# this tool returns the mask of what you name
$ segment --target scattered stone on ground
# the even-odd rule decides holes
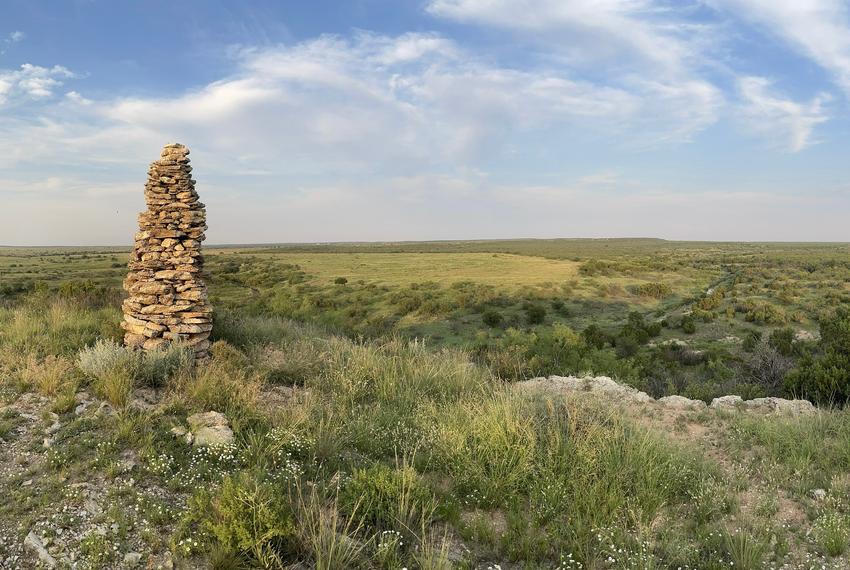
[[[801,329],[794,332],[794,340],[798,342],[809,342],[818,340],[820,335],[818,333],[806,330]]]
[[[124,282],[124,287],[131,296],[123,302],[125,344],[155,351],[174,340],[193,348],[198,359],[208,358],[209,338],[212,327],[212,309],[208,301],[206,286],[200,275],[204,265],[200,244],[205,238],[206,220],[205,205],[199,202],[188,157],[189,151],[184,145],[174,143],[166,145],[159,159],[151,164],[145,189],[145,196],[148,209],[139,215],[139,232],[135,237],[135,246],[128,266],[130,271]]]

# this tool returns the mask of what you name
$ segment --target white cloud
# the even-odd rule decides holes
[[[709,4],[719,9],[724,9],[735,16],[750,20],[762,26],[767,33],[783,40],[796,50],[830,72],[845,92],[850,96],[850,9],[844,0],[708,0]]]
[[[262,170],[314,175],[336,167],[359,173],[383,169],[405,171],[434,167],[453,168],[500,155],[514,134],[542,130],[561,132],[572,129],[611,137],[618,144],[684,140],[713,122],[723,97],[714,87],[698,81],[684,81],[675,85],[634,76],[624,78],[619,86],[579,80],[562,68],[518,69],[497,66],[471,55],[453,42],[436,34],[406,34],[396,37],[362,33],[346,40],[332,35],[294,45],[241,51],[233,75],[175,97],[162,98],[136,97],[92,102],[77,91],[66,93],[65,102],[31,117],[0,117],[0,128],[10,135],[0,139],[0,166],[22,160],[138,161],[138,150],[178,139],[201,146],[217,169]],[[7,84],[5,99],[14,94],[31,99],[45,99],[72,73],[60,66],[48,69],[25,64],[21,70],[0,75]],[[25,153],[16,153],[10,140],[39,140]],[[87,156],[92,148],[104,149],[95,157]]]
[[[33,100],[45,99],[51,96],[56,88],[63,85],[63,80],[74,77],[74,73],[62,66],[55,66],[48,68],[26,63],[17,70],[9,71],[0,70],[0,106],[17,97],[24,99]]]
[[[646,138],[651,142],[689,140],[697,132],[716,122],[724,102],[721,91],[699,73],[700,69],[712,65],[710,54],[718,33],[708,25],[695,23],[687,18],[689,6],[673,8],[653,0],[431,0],[427,9],[433,15],[471,24],[500,28],[513,32],[532,44],[543,44],[544,58],[565,61],[569,67],[595,74],[604,68],[606,85],[619,88],[642,99],[641,110],[654,122],[663,126]]]
[[[246,241],[465,238],[517,235],[660,235],[671,237],[734,237],[728,233],[707,234],[710,221],[702,212],[724,211],[743,201],[752,216],[769,194],[698,195],[693,201],[672,191],[643,192],[603,159],[570,185],[534,185],[544,177],[564,176],[563,171],[535,172],[534,159],[540,153],[582,161],[582,136],[617,150],[636,144],[688,141],[728,110],[721,91],[698,73],[694,46],[672,16],[643,2],[609,2],[601,7],[619,14],[606,29],[604,19],[583,31],[588,37],[601,28],[618,53],[641,51],[624,65],[605,64],[594,74],[581,73],[561,58],[541,59],[514,66],[497,64],[440,35],[411,33],[393,37],[362,32],[349,38],[325,36],[297,44],[236,51],[232,72],[218,80],[170,97],[89,98],[83,85],[72,92],[59,87],[74,74],[62,67],[45,68],[29,65],[0,74],[0,103],[0,125],[0,195],[0,242],[124,243],[130,239],[136,211],[141,209],[145,167],[165,142],[180,141],[190,145],[201,193],[209,207],[212,241]],[[801,104],[774,94],[764,78],[746,78],[739,87],[747,117],[757,125],[773,125],[764,135],[782,138],[793,151],[812,143],[812,129],[825,119],[823,97]],[[533,157],[511,174],[511,185],[481,171],[505,159],[518,160],[512,153]],[[523,26],[554,26],[552,35],[571,26],[556,19],[559,3],[537,1],[552,12]],[[641,29],[642,41],[613,38],[633,29]],[[696,210],[706,231],[688,230]],[[58,214],[37,215],[48,201]],[[622,197],[623,186],[641,196]],[[476,3],[444,0],[444,6]],[[597,17],[586,4],[587,18]]]
[[[771,81],[762,77],[751,76],[739,78],[739,88],[743,101],[742,113],[750,129],[764,136],[778,145],[792,152],[798,152],[813,143],[811,139],[813,130],[817,125],[826,122],[828,118],[823,107],[830,97],[824,94],[819,95],[807,103],[801,103],[770,93]]]

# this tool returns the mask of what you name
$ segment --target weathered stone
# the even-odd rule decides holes
[[[42,564],[49,568],[55,568],[57,565],[57,561],[47,550],[41,539],[31,530],[24,539],[24,546],[34,552]]]
[[[227,418],[221,413],[214,411],[195,414],[187,418],[193,437],[193,444],[197,446],[214,446],[227,445],[233,443],[234,439],[234,434],[230,428]]]
[[[781,398],[771,397],[759,398],[745,401],[746,410],[763,413],[787,413],[792,415],[811,414],[816,412],[816,409],[812,403],[807,400],[789,400]]]
[[[706,408],[705,402],[698,400],[694,400],[678,395],[671,395],[658,399],[658,403],[668,408],[679,410],[698,410]]]
[[[651,396],[634,388],[620,384],[608,377],[600,376],[574,377],[550,376],[546,378],[536,378],[514,384],[519,388],[525,391],[547,394],[569,393],[582,394],[581,393],[605,396],[619,403],[649,403],[654,401]]]
[[[733,411],[742,409],[744,406],[744,401],[740,396],[734,395],[728,395],[712,399],[710,407],[717,410]]]
[[[148,208],[138,216],[140,230],[135,236],[134,250],[128,265],[130,272],[124,282],[124,286],[131,296],[122,303],[125,316],[122,326],[126,332],[125,343],[132,346],[141,346],[146,350],[155,350],[172,341],[185,341],[196,349],[198,358],[206,356],[212,311],[207,300],[206,287],[201,278],[203,259],[200,249],[204,234],[206,217],[203,203],[199,202],[188,158],[189,150],[183,145],[171,143],[162,150],[160,159],[151,164],[144,193]],[[186,316],[200,321],[188,321],[171,317],[184,311],[191,312]]]

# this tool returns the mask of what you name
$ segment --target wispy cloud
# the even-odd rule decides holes
[[[828,116],[823,107],[831,98],[826,94],[820,94],[807,103],[801,103],[782,97],[771,90],[771,81],[763,77],[751,76],[739,79],[739,88],[743,100],[742,113],[750,129],[775,142],[776,146],[795,152],[800,151],[814,143],[812,139],[813,130],[817,125],[828,121]]]
[[[779,39],[832,74],[837,84],[850,96],[850,9],[846,1],[840,0],[707,0],[710,5],[760,26],[766,34]]]
[[[643,100],[648,115],[666,126],[648,134],[657,141],[685,141],[717,120],[724,104],[724,98],[719,88],[700,74],[699,70],[709,65],[711,48],[717,32],[710,26],[687,19],[691,5],[673,8],[652,0],[501,0],[431,0],[426,10],[436,16],[474,25],[500,28],[513,33],[531,45],[544,46],[539,50],[542,61],[561,61],[570,69],[592,73],[604,68],[604,85],[621,89]],[[648,101],[656,101],[668,112],[648,111]]]
[[[26,36],[24,32],[20,31],[13,31],[4,38],[0,40],[0,56],[4,55],[8,50],[11,45],[19,42],[23,40]]]

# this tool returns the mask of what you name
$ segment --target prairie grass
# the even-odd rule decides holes
[[[99,338],[118,338],[119,332],[120,312],[114,307],[90,308],[70,300],[59,298],[38,298],[30,302],[13,308],[0,308],[0,327],[3,331],[2,343],[21,351],[43,357],[49,355],[71,356],[85,346],[95,343]]]
[[[76,388],[74,369],[73,364],[66,358],[49,355],[42,360],[30,356],[26,366],[21,373],[22,380],[27,384],[33,385],[39,393],[45,396],[54,396],[65,387]]]
[[[807,495],[813,488],[829,488],[834,477],[850,472],[850,409],[829,411],[822,411],[814,415],[766,417],[739,414],[730,418],[731,426],[729,433],[731,445],[740,453],[746,453],[749,461],[759,469],[766,468],[788,483],[801,495]]]
[[[359,507],[357,503],[346,518],[340,512],[336,498],[330,500],[322,498],[314,488],[307,492],[299,486],[294,491],[297,496],[295,503],[298,535],[303,547],[312,559],[313,567],[317,570],[334,570],[344,568],[355,568],[365,564],[367,558],[366,554],[369,543],[358,536],[365,526],[359,512]]]
[[[264,384],[264,379],[261,375],[239,366],[239,360],[227,360],[225,353],[230,351],[224,342],[220,340],[213,348],[213,354],[218,356],[209,364],[195,369],[185,368],[172,378],[168,386],[170,398],[176,403],[186,404],[193,409],[202,410],[216,410],[232,416],[243,416],[257,408],[260,392]]]
[[[98,468],[97,475],[115,476],[120,452],[133,449],[147,463],[135,473],[142,487],[173,490],[189,503],[177,513],[172,552],[186,567],[264,568],[475,568],[510,561],[523,568],[700,568],[780,566],[782,537],[764,532],[786,508],[787,496],[771,501],[756,497],[745,532],[727,531],[739,522],[738,496],[746,485],[734,468],[717,462],[697,443],[683,441],[690,427],[721,431],[723,450],[731,449],[748,476],[770,478],[767,494],[790,489],[812,520],[810,533],[794,544],[846,561],[847,508],[836,504],[817,511],[809,498],[814,487],[847,494],[838,484],[850,469],[850,415],[833,409],[806,418],[718,415],[709,410],[682,422],[674,438],[606,405],[559,397],[527,396],[501,378],[514,379],[522,373],[495,373],[482,363],[481,353],[392,335],[352,338],[269,314],[265,303],[316,303],[309,312],[333,305],[335,297],[286,298],[265,290],[242,309],[217,308],[211,362],[196,367],[180,347],[146,356],[118,345],[118,310],[91,302],[40,295],[0,308],[0,375],[52,397],[56,413],[70,412],[83,375],[95,393],[121,410],[110,418],[82,417],[64,424],[47,462],[71,474]],[[535,357],[566,364],[568,352],[586,344],[585,337],[560,324],[549,332],[533,328],[499,331],[506,338],[547,339],[549,355],[506,347],[505,370],[536,370]],[[235,433],[236,445],[223,451],[190,448],[167,432],[192,412],[223,411]],[[465,286],[441,291],[459,303],[503,303],[490,289]],[[134,387],[161,388],[162,401],[154,412],[126,406]],[[0,436],[15,438],[20,419],[3,416]],[[348,282],[331,286],[354,291],[356,275],[348,275]],[[535,285],[528,293],[544,304],[552,291],[541,295]],[[422,293],[423,303],[446,301]],[[598,354],[617,360],[610,346]]]

